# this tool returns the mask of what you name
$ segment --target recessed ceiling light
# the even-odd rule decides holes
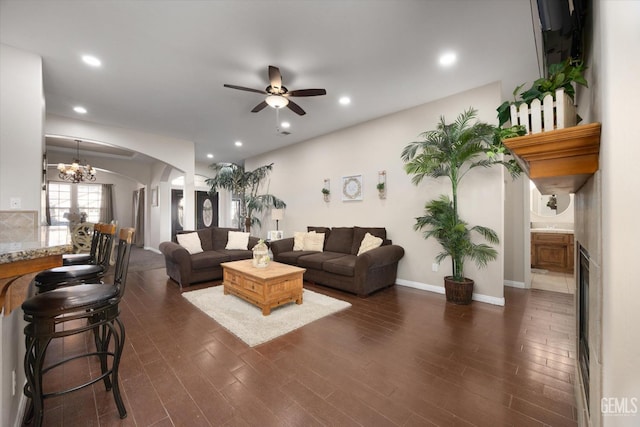
[[[83,62],[90,66],[95,67],[100,67],[101,65],[101,60],[94,56],[90,55],[83,55],[82,58]]]
[[[205,156],[210,159],[214,158],[214,155],[210,153],[209,153]]]
[[[81,106],[77,106],[73,107],[73,109],[76,113],[81,114],[86,114],[87,112],[86,108],[85,108]]]
[[[289,122],[284,121],[281,123],[281,127],[284,128],[290,128],[290,126],[291,126]]]
[[[457,58],[456,54],[452,52],[446,52],[440,56],[439,61],[440,65],[447,67],[452,65],[456,62]]]
[[[244,144],[240,141],[235,141],[235,146],[239,147],[243,145]]]
[[[342,105],[349,105],[351,103],[351,99],[347,96],[344,96],[339,99],[339,103]]]

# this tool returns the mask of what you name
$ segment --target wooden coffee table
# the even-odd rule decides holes
[[[233,294],[262,309],[262,314],[266,316],[270,314],[272,308],[294,301],[298,304],[303,304],[303,274],[306,270],[302,268],[276,262],[270,262],[268,266],[264,268],[254,267],[251,259],[238,261],[222,263],[224,294]]]

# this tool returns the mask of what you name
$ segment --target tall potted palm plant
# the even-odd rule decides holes
[[[412,176],[412,182],[417,186],[427,177],[437,178],[444,177],[448,178],[451,184],[451,196],[443,195],[426,203],[424,215],[416,218],[415,231],[422,230],[425,239],[433,237],[441,244],[443,250],[435,257],[438,263],[450,256],[452,264],[452,276],[445,277],[445,291],[448,301],[460,304],[469,304],[472,298],[473,280],[466,278],[464,272],[465,260],[473,260],[479,268],[485,267],[489,261],[496,259],[497,251],[487,243],[473,243],[472,232],[478,234],[491,244],[499,243],[497,233],[489,228],[481,226],[470,227],[459,215],[458,206],[458,189],[461,182],[470,170],[479,167],[487,168],[497,164],[503,165],[515,176],[520,172],[511,161],[505,161],[502,155],[495,155],[497,147],[501,145],[501,130],[489,124],[474,121],[477,111],[470,108],[459,115],[454,123],[447,124],[442,116],[435,130],[428,131],[421,134],[421,140],[412,142],[403,149],[401,157],[405,164],[405,172]]]
[[[252,171],[246,171],[244,166],[233,163],[217,163],[209,166],[215,171],[215,176],[206,180],[206,184],[210,186],[210,192],[215,192],[220,189],[224,189],[229,191],[240,199],[240,210],[238,213],[238,224],[243,224],[243,218],[245,231],[249,232],[252,225],[256,224],[261,227],[260,218],[253,216],[254,212],[262,212],[266,209],[271,207],[276,208],[286,208],[286,203],[272,194],[258,194],[260,188],[263,181],[267,178],[273,167],[273,163],[259,167]]]

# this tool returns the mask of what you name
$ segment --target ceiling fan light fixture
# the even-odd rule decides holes
[[[288,105],[289,101],[288,99],[280,95],[269,95],[265,100],[266,103],[273,108],[282,108]]]

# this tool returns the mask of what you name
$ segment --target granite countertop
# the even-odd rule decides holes
[[[17,261],[26,260],[53,255],[57,255],[72,252],[73,248],[69,232],[68,227],[64,226],[42,226],[28,237],[26,241],[11,241],[13,242],[0,241],[0,264],[10,263]]]

